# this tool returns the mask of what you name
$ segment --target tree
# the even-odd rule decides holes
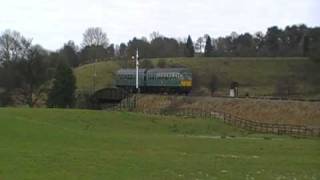
[[[306,48],[307,54],[310,58],[318,62],[320,62],[320,27],[315,27],[317,28],[310,29],[308,35],[308,43]]]
[[[119,49],[119,55],[122,59],[123,58],[127,56],[126,50],[127,52],[127,48],[126,44],[122,43],[121,42]]]
[[[63,48],[60,50],[60,54],[64,57],[69,65],[69,66],[73,67],[77,67],[80,63],[80,61],[78,55],[76,51],[76,47],[73,41],[69,41],[69,42],[65,44]]]
[[[150,39],[151,41],[157,38],[159,38],[164,37],[158,32],[155,31],[150,34]]]
[[[75,43],[73,40],[69,40],[68,42],[64,44],[64,45],[68,46],[74,50],[75,52],[79,52],[79,48]]]
[[[82,45],[83,47],[92,46],[101,46],[107,49],[109,40],[108,41],[107,34],[104,32],[103,32],[101,28],[97,27],[90,27],[92,28],[88,28],[83,35],[83,40]]]
[[[95,62],[96,59],[103,59],[108,57],[108,55],[107,51],[104,47],[100,46],[87,46],[81,50],[80,55],[80,61],[82,64]]]
[[[210,36],[208,36],[206,40],[205,50],[204,54],[207,58],[208,57],[212,56],[213,49],[212,42]]]
[[[16,31],[6,30],[0,37],[0,62],[3,61],[16,61],[20,59],[25,57],[27,52],[26,51],[31,45],[31,40],[27,39],[18,32]]]
[[[27,40],[19,32],[7,30],[1,37],[1,51],[3,61],[2,66],[0,83],[10,97],[8,98],[18,98],[23,104],[27,104],[32,108],[37,100],[37,94],[41,93],[41,85],[48,79],[47,72],[47,65],[44,60],[48,53],[39,45],[32,46],[31,40]]]
[[[175,57],[179,56],[179,46],[178,41],[172,38],[163,37],[159,37],[154,39],[150,42],[151,52],[150,56],[153,57],[157,57],[161,58],[168,57]]]
[[[187,40],[185,52],[185,56],[188,57],[194,57],[194,47],[193,42],[190,35],[189,35]]]
[[[110,57],[114,57],[115,55],[115,51],[114,44],[112,44],[106,49],[107,53],[107,56]]]
[[[75,98],[76,80],[72,70],[66,63],[60,63],[57,68],[55,75],[54,81],[53,82],[53,86],[49,93],[48,98],[47,105],[50,107],[55,107],[62,108],[73,107],[73,106],[75,102]]]
[[[199,37],[196,42],[195,48],[197,49],[197,52],[201,54],[202,52],[203,47],[204,39],[203,37]]]
[[[280,54],[280,49],[282,44],[283,36],[283,31],[276,26],[275,26],[268,28],[267,33],[265,37],[265,44],[266,48],[268,51],[268,55],[271,56],[279,56]]]
[[[129,58],[136,55],[136,51],[138,48],[139,52],[139,56],[142,58],[150,58],[151,56],[151,48],[149,43],[143,39],[133,38],[132,40],[128,42],[127,53],[127,55]]]
[[[21,88],[26,100],[27,104],[31,107],[33,107],[40,97],[42,93],[45,93],[46,89],[45,87],[41,88],[41,87],[48,79],[47,65],[44,61],[44,56],[40,54],[41,50],[40,50],[36,47],[32,47],[29,51],[26,59],[19,61],[18,65],[18,69],[20,73],[22,80]]]
[[[247,33],[237,36],[239,37],[238,38],[234,40],[235,50],[234,54],[237,56],[243,56],[245,57],[254,56],[256,55],[256,51],[255,42],[251,34]]]
[[[265,38],[263,33],[260,31],[255,33],[253,38],[255,46],[256,54],[258,56],[262,56],[264,53],[264,43],[265,39],[263,38]]]

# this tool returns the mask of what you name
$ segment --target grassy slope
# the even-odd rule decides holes
[[[242,96],[245,92],[249,92],[252,95],[272,95],[273,92],[278,79],[296,74],[304,65],[314,64],[310,60],[303,58],[176,58],[174,59],[167,59],[168,64],[178,64],[186,66],[190,68],[195,72],[198,73],[200,86],[206,86],[210,83],[211,75],[215,74],[219,80],[220,92],[227,94],[226,88],[229,88],[229,86],[232,81],[236,81],[240,83],[240,93]],[[303,81],[296,79],[296,83],[298,87],[298,91],[305,92],[312,91],[313,87]]]
[[[226,90],[229,86],[231,81],[236,81],[241,84],[240,93],[243,94],[248,91],[252,95],[269,95],[273,93],[276,83],[279,78],[289,76],[293,74],[297,74],[298,69],[306,65],[312,65],[312,62],[303,58],[165,58],[167,64],[182,65],[191,68],[194,72],[198,73],[200,78],[198,79],[200,86],[208,86],[211,74],[215,74],[218,78],[220,82],[220,93],[226,94]],[[112,83],[110,74],[116,71],[120,66],[114,62],[101,62],[96,66],[98,70],[98,88],[109,87]],[[86,65],[75,70],[78,82],[79,89],[90,89],[92,86],[92,71],[93,69],[91,65]],[[303,92],[311,93],[314,89],[313,85],[308,84],[301,80],[295,80],[298,87],[298,91]],[[159,59],[153,59],[155,65]]]
[[[118,64],[113,61],[108,61],[106,62],[101,62],[94,64],[89,64],[79,67],[75,69],[75,73],[77,82],[77,86],[79,90],[83,90],[90,91],[93,89],[93,80],[94,68],[96,68],[97,75],[96,80],[96,89],[101,89],[107,87],[111,87],[113,84],[114,75],[116,71],[116,70],[120,68]]]
[[[217,111],[226,112],[235,116],[250,120],[268,123],[287,124],[304,125],[314,127],[320,127],[320,102],[285,101],[269,100],[246,99],[228,98],[195,97],[175,96],[144,95],[138,98],[137,105],[137,109],[140,111],[150,111],[157,112],[164,109],[169,109],[179,111],[179,109],[200,109],[208,111]]]
[[[140,114],[94,111],[39,109],[0,109],[0,179],[151,179],[285,179],[320,179],[320,139],[295,139],[283,137],[268,139],[258,138],[262,135],[249,135],[224,125],[215,120],[179,119],[172,117],[147,116]],[[218,135],[232,135],[237,137],[232,139],[214,138]]]

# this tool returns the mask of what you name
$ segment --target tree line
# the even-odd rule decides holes
[[[207,34],[198,38],[194,43],[190,36],[185,40],[177,40],[172,38],[168,38],[157,33],[152,33],[150,42],[145,38],[138,39],[134,37],[127,45],[123,43],[121,52],[125,52],[128,54],[120,53],[120,56],[128,57],[132,56],[137,48],[143,53],[141,57],[150,58],[175,57],[192,57],[196,56],[215,57],[311,57],[315,58],[320,56],[320,28],[316,27],[312,28],[305,25],[292,25],[282,29],[275,26],[268,28],[266,33],[258,32],[254,34],[247,33],[241,34],[234,32],[227,36],[214,38]]]
[[[74,61],[68,52],[68,48],[64,48],[58,53],[50,53],[39,45],[33,45],[32,40],[25,37],[16,31],[6,30],[0,35],[0,106],[9,105],[27,105],[31,107],[38,105],[53,107],[73,107],[75,100],[75,79],[70,65]],[[62,92],[57,96],[55,92]],[[68,47],[69,45],[64,46]]]

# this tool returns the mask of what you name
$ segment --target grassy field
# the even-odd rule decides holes
[[[216,179],[303,179],[307,180],[314,179],[320,179],[320,139],[297,139],[286,137],[277,137],[255,134],[250,134],[225,125],[217,120],[183,119],[172,117],[146,116],[148,115],[120,112],[111,112],[80,110],[37,109],[24,109],[2,108],[0,112],[0,179],[33,179],[100,179]]]
[[[282,79],[292,79],[296,93],[301,94],[304,96],[319,96],[319,87],[318,83],[310,83],[309,79],[318,77],[320,80],[320,73],[307,70],[305,70],[315,66],[315,63],[305,58],[207,58],[200,57],[196,58],[167,58],[161,60],[165,60],[168,66],[182,66],[189,67],[198,77],[195,83],[199,88],[206,89],[207,93],[210,81],[212,76],[215,75],[218,80],[218,94],[226,95],[231,82],[236,81],[240,83],[240,95],[247,93],[251,95],[273,95],[277,82]],[[119,62],[113,61],[96,63],[97,75],[97,89],[112,86],[114,77],[113,75],[116,70],[120,68]],[[77,78],[77,85],[80,90],[92,90],[92,85],[93,65],[86,65],[75,69],[75,73]],[[157,64],[160,59],[152,59],[153,64]]]

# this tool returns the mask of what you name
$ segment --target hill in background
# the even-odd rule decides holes
[[[248,94],[251,96],[275,96],[279,95],[286,96],[288,95],[302,97],[319,97],[319,83],[317,83],[320,78],[320,73],[317,72],[320,65],[306,58],[227,58],[209,58],[197,57],[195,58],[174,58],[150,59],[153,65],[157,65],[161,61],[167,67],[187,67],[192,69],[194,77],[193,86],[194,86],[193,93],[200,95],[211,95],[211,88],[216,88],[215,94],[220,95],[227,95],[231,82],[238,82],[240,85],[240,97]],[[118,61],[108,61],[85,65],[75,69],[75,73],[77,78],[77,86],[79,90],[87,91],[91,91],[95,88],[96,90],[108,87],[112,87],[114,84],[115,72],[121,67],[125,68],[132,67],[133,63],[129,64],[120,60]],[[95,84],[93,80],[94,67],[97,73]]]

